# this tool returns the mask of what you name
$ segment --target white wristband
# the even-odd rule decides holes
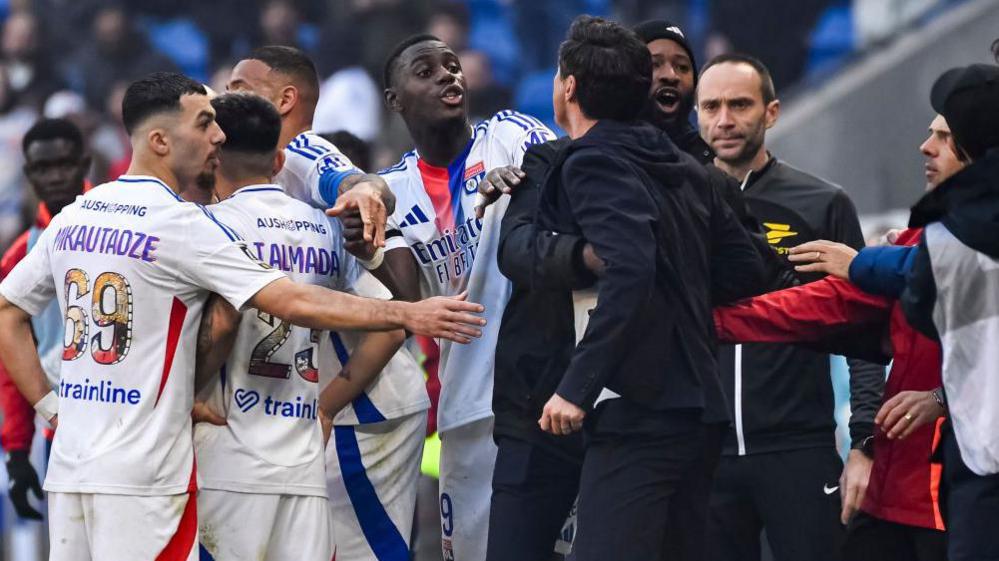
[[[385,251],[383,247],[379,247],[370,260],[364,260],[357,257],[357,261],[367,270],[375,270],[383,263]]]
[[[47,421],[49,421],[58,414],[59,398],[55,391],[51,391],[34,404],[35,411]]]

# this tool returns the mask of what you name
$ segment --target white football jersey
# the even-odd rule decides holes
[[[273,181],[282,186],[288,195],[318,208],[325,209],[333,206],[341,181],[347,177],[362,172],[331,143],[311,131],[306,131],[295,137],[284,149],[285,164]]]
[[[31,252],[0,285],[3,296],[30,314],[38,314],[53,297],[58,298],[65,326],[59,396],[59,427],[55,437],[44,488],[56,492],[155,495],[180,494],[194,487],[194,458],[191,431],[196,340],[203,307],[210,291],[218,293],[239,310],[264,286],[286,276],[254,260],[236,234],[201,206],[183,201],[159,179],[143,176],[124,176],[90,190],[57,215]]]
[[[391,359],[373,381],[353,402],[342,409],[333,420],[335,425],[354,425],[375,423],[397,418],[428,409],[430,404],[422,368],[409,350],[404,345]],[[323,385],[336,376],[349,359],[363,334],[356,332],[329,332],[320,343],[321,381]],[[370,298],[391,299],[391,292],[369,272],[362,271],[353,286],[352,293]]]
[[[285,148],[285,165],[274,180],[291,196],[320,209],[326,209],[334,204],[339,186],[344,178],[360,172],[334,145],[309,130],[295,137]],[[429,408],[422,370],[410,352],[404,348],[397,353],[378,377],[353,403],[342,410],[335,419],[335,424],[342,425],[366,424],[394,418]],[[354,349],[360,334],[345,332],[331,332],[321,338],[322,373],[335,376]],[[365,272],[354,288],[361,297],[390,298],[391,294],[375,279]]]
[[[468,289],[468,300],[485,305],[487,323],[480,338],[466,345],[442,342],[439,374],[442,385],[437,417],[439,430],[444,431],[491,415],[494,357],[500,322],[512,289],[510,281],[498,270],[497,257],[501,221],[510,199],[505,196],[489,207],[483,219],[476,219],[474,208],[479,183],[489,169],[510,165],[520,166],[527,147],[554,139],[555,135],[536,118],[507,110],[474,127],[473,136],[463,153],[446,168],[434,167],[423,161],[415,151],[407,153],[400,163],[381,172],[397,199],[395,213],[390,217],[388,228],[402,233],[386,240],[386,250],[409,247],[421,270],[421,296],[455,295]]]
[[[318,344],[324,332],[296,326],[256,310],[244,311],[233,348],[217,381],[207,388],[209,406],[227,419],[225,427],[202,423],[194,427],[200,486],[209,489],[242,492],[326,496],[323,445],[318,418],[319,369]],[[353,258],[344,252],[338,221],[332,221],[321,211],[290,197],[278,185],[255,185],[238,189],[233,195],[210,208],[217,218],[235,230],[244,240],[251,254],[269,267],[282,271],[295,281],[340,290],[348,290],[359,269]]]

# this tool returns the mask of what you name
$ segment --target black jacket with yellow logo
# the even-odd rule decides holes
[[[835,445],[834,402],[829,355],[789,345],[767,344],[748,344],[721,348],[720,367],[734,426],[726,439],[724,454],[737,455]],[[744,195],[752,213],[764,226],[769,243],[784,259],[791,247],[813,240],[824,239],[843,243],[860,250],[865,245],[855,207],[841,188],[772,158],[760,171],[751,173],[745,182]],[[882,366],[850,360],[851,439],[856,443],[873,433],[873,421],[884,385],[884,371]],[[821,277],[816,274],[799,274],[800,282],[811,282]]]

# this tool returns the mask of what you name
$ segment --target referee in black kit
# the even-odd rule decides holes
[[[727,418],[715,360],[710,297],[712,248],[725,255],[732,272],[757,283],[764,270],[747,234],[714,191],[704,189],[705,173],[701,166],[677,149],[662,130],[636,120],[650,90],[651,60],[648,49],[629,29],[603,19],[582,16],[575,20],[560,50],[554,97],[556,120],[572,139],[561,150],[541,187],[534,222],[539,230],[582,237],[604,265],[596,285],[597,301],[580,342],[567,358],[567,365],[554,394],[545,405],[539,422],[542,431],[566,437],[586,427],[576,538],[572,557],[580,561],[618,559],[701,559],[710,479],[719,454],[722,428]],[[616,396],[593,405],[606,387]],[[570,311],[561,321],[573,322]]]

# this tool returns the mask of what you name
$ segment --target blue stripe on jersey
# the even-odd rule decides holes
[[[338,171],[332,169],[328,169],[322,173],[319,179],[319,193],[324,202],[330,206],[334,206],[338,195],[338,190],[343,180],[350,176],[361,173],[355,168]]]
[[[299,147],[303,149],[314,153],[320,157],[324,155],[330,151],[315,146],[311,146],[308,141],[308,137],[304,134],[299,136],[297,140],[300,139],[301,143],[300,143]]]
[[[510,111],[504,111],[497,114],[498,121],[509,121],[515,124],[526,131],[531,128],[529,124],[525,121],[520,119]]]
[[[403,155],[399,162],[392,166],[381,170],[377,173],[380,175],[398,171],[402,171],[406,169],[407,165],[406,160],[410,157],[415,155],[415,150],[411,150]]]
[[[214,557],[213,557],[205,547],[205,546],[199,543],[199,561],[215,561]]]
[[[228,227],[221,222],[206,208],[202,205],[197,205],[208,218],[218,225],[231,241],[236,241],[241,240],[240,236]]]
[[[419,221],[418,223],[427,223],[431,221],[429,219],[418,205],[414,205],[411,211]]]
[[[387,420],[380,412],[367,395],[362,391],[352,402],[352,406],[359,423],[362,424],[372,424]]]
[[[129,183],[151,183],[159,185],[171,195],[175,199],[182,202],[185,202],[179,195],[167,186],[166,184],[159,180],[150,178],[134,178],[121,176],[117,180],[118,182]]]
[[[304,151],[295,147],[289,145],[285,148],[294,153],[302,156],[312,161],[318,160],[318,156]]]
[[[543,127],[547,128],[542,122],[533,116],[521,113],[515,112],[516,115],[525,120],[529,123],[536,127]]]
[[[364,424],[368,424],[380,422],[386,419],[363,391],[352,401],[352,406],[359,423]],[[346,365],[349,360],[349,353],[343,341],[338,333],[330,331],[330,338],[335,352],[342,367]]]
[[[396,526],[387,513],[365,471],[354,428],[347,426],[334,426],[334,430],[336,450],[345,487],[361,529],[373,553],[378,561],[409,561],[409,547]]]
[[[462,198],[464,190],[464,177],[466,161],[468,156],[475,141],[474,134],[463,151],[452,163],[448,165],[448,173],[449,189],[451,197],[451,204],[454,215],[454,223],[456,228],[464,222],[464,212],[462,202]]]
[[[284,193],[283,189],[276,187],[260,187],[258,188],[244,188],[233,194],[236,195],[243,193],[254,192],[275,191]]]
[[[349,360],[349,354],[346,347],[338,333],[331,331],[329,335],[338,359],[342,367],[346,365]]]

